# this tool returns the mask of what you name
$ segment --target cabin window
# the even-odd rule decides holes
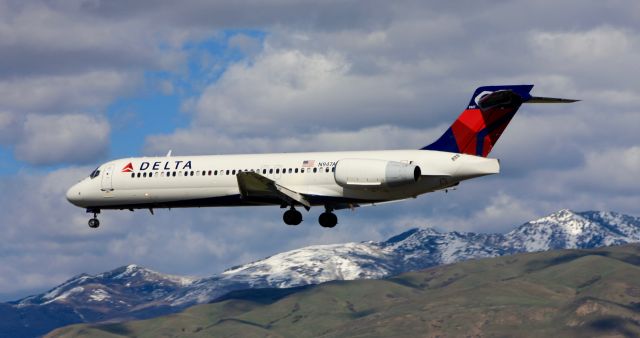
[[[269,169],[269,174],[273,174],[273,169]]]
[[[92,179],[100,175],[100,169],[99,171],[97,167],[94,171],[92,171],[90,175],[88,176]]]
[[[218,170],[215,170],[214,172],[214,176],[217,176],[218,174]]]
[[[135,177],[135,173],[132,173],[131,176],[133,179]]]
[[[262,172],[262,174],[266,174],[266,169],[263,169]]]
[[[276,169],[276,174],[279,174],[280,170],[281,169]]]
[[[326,167],[325,172],[328,173],[329,171],[329,167]]]
[[[297,173],[298,173],[299,169],[297,168],[295,168],[294,172]]]
[[[232,170],[232,175],[235,175],[236,171],[237,170]]]
[[[145,177],[147,177],[147,173],[145,173],[147,172],[143,173],[143,177],[147,178]]]
[[[332,172],[335,172],[336,168],[334,167],[336,166],[332,167]]]
[[[194,176],[194,171],[191,171],[190,174],[190,176]]]
[[[313,172],[316,173],[317,172],[317,168],[313,168]]]

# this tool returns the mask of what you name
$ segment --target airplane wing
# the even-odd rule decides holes
[[[257,197],[275,197],[280,199],[287,204],[294,204],[295,201],[309,211],[311,205],[304,195],[281,185],[270,179],[254,172],[241,172],[236,175],[241,195],[246,198]]]

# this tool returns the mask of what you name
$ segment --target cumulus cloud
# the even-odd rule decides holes
[[[103,107],[118,97],[124,95],[140,83],[140,79],[133,75],[123,72],[101,71],[90,72],[64,76],[53,76],[25,77],[0,81],[0,107],[8,111],[38,113],[62,113],[76,110],[95,109]]]
[[[110,127],[108,121],[102,118],[97,118],[79,114],[55,115],[28,115],[25,120],[23,134],[29,136],[20,140],[16,146],[16,158],[37,165],[69,162],[76,163],[89,162],[103,156],[108,151]]]
[[[425,145],[436,137],[443,128],[423,130],[419,129],[402,128],[389,125],[382,125],[374,127],[343,131],[321,131],[297,135],[288,135],[280,137],[256,136],[257,137],[227,135],[215,129],[199,128],[195,130],[186,129],[177,131],[170,135],[160,135],[150,136],[147,141],[145,153],[150,154],[160,154],[171,148],[177,154],[187,155],[206,154],[245,153],[263,153],[275,150],[282,152],[320,151],[395,149],[410,149]]]

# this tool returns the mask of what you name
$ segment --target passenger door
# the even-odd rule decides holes
[[[113,169],[113,165],[108,165],[104,170],[102,174],[101,189],[103,191],[110,191],[114,190],[112,184]]]

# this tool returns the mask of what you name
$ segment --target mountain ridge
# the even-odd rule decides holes
[[[13,311],[25,318],[35,315],[44,316],[54,307],[58,314],[64,313],[69,322],[91,322],[151,317],[179,311],[191,305],[209,302],[236,290],[263,288],[288,288],[336,280],[379,279],[410,271],[467,260],[526,252],[576,248],[592,248],[601,246],[640,242],[640,218],[613,212],[591,211],[579,212],[563,209],[544,217],[524,223],[506,234],[495,234],[456,232],[441,232],[433,228],[414,228],[379,242],[370,241],[355,243],[316,245],[279,253],[260,260],[230,268],[217,275],[201,278],[196,278],[167,275],[133,264],[95,275],[80,274],[43,294],[31,296],[4,304],[10,307],[0,307],[0,315]],[[0,333],[5,332],[0,323]],[[29,324],[26,319],[23,326]]]

